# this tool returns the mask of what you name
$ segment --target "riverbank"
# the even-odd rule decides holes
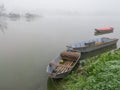
[[[62,90],[119,90],[120,86],[120,50],[117,50],[113,52],[108,52],[97,56],[86,60],[85,62],[81,62],[81,64],[80,68],[76,71],[72,72],[72,74],[65,78],[61,81],[59,82],[64,84],[60,86],[62,86],[61,89]]]

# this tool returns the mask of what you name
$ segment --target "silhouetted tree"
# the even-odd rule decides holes
[[[0,6],[0,16],[4,14],[5,12],[5,8],[3,4],[1,5]]]

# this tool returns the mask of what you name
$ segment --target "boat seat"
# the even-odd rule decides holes
[[[103,44],[103,42],[96,42],[95,45],[99,45]]]
[[[50,62],[50,65],[54,65],[54,66],[67,68],[72,68],[69,66],[67,66],[63,64],[57,64],[53,62]]]
[[[76,61],[77,59],[80,55],[80,53],[76,52],[67,51],[63,51],[61,54],[61,58],[64,60],[72,61]]]

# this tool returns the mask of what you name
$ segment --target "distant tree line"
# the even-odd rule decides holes
[[[19,17],[23,17],[27,19],[32,19],[36,17],[41,17],[43,16],[33,13],[29,12],[23,13],[25,14],[21,14],[14,12],[6,12],[6,8],[5,8],[4,4],[0,4],[0,17],[5,17],[15,20],[21,18]]]

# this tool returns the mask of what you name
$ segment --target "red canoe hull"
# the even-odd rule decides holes
[[[95,31],[98,32],[104,33],[107,32],[112,32],[113,30],[113,28],[111,27],[107,27],[109,28],[96,28]]]

